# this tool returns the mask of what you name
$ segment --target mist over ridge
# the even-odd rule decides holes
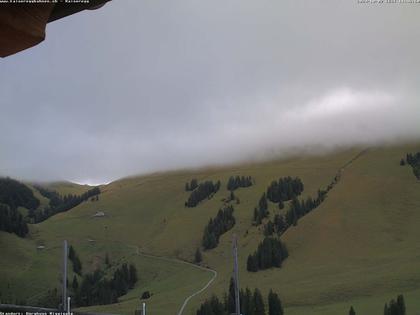
[[[264,6],[254,1],[239,1],[202,3],[186,1],[181,3],[127,0],[122,3],[114,1],[95,12],[86,12],[49,24],[47,31],[47,40],[39,46],[6,59],[0,65],[0,123],[2,130],[0,134],[0,174],[32,181],[70,180],[82,183],[104,183],[135,174],[263,160],[288,156],[300,152],[327,151],[352,146],[367,146],[420,140],[420,104],[418,66],[420,22],[410,5],[375,6],[359,4],[355,1],[314,1],[310,3],[301,1],[267,1]],[[111,23],[118,19],[125,23]]]

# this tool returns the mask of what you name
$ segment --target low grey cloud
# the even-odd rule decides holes
[[[316,147],[327,149],[357,144],[366,145],[420,139],[419,55],[420,21],[418,4],[361,4],[356,1],[273,1],[147,1],[125,0],[111,2],[99,10],[79,14],[48,24],[46,41],[34,48],[2,60],[0,64],[0,174],[31,180],[53,180],[64,179],[93,183],[107,182],[124,176],[161,170],[219,164],[284,155],[297,150]]]

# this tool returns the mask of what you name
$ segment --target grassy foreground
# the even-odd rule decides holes
[[[359,314],[383,314],[383,304],[402,292],[405,296],[409,315],[416,315],[420,306],[420,185],[408,166],[400,167],[399,161],[406,153],[420,150],[420,145],[407,145],[399,147],[371,148],[346,167],[338,184],[330,191],[326,200],[321,206],[300,220],[297,227],[290,228],[282,237],[288,247],[290,255],[281,268],[253,273],[246,272],[246,259],[263,237],[260,229],[251,225],[252,211],[262,193],[272,180],[285,176],[299,176],[305,184],[303,197],[314,196],[318,188],[326,188],[341,167],[360,153],[363,149],[353,149],[321,156],[314,156],[221,168],[172,172],[123,179],[102,187],[99,201],[83,203],[77,207],[31,227],[31,239],[21,239],[6,233],[0,233],[0,249],[2,256],[0,263],[0,293],[30,301],[49,288],[59,285],[60,247],[62,239],[68,239],[80,254],[85,270],[92,270],[103,262],[106,251],[115,263],[122,261],[134,262],[139,270],[140,281],[134,290],[122,298],[120,303],[113,305],[89,307],[90,311],[130,314],[139,303],[138,296],[145,290],[151,290],[155,294],[148,302],[150,314],[175,314],[186,297],[203,286],[211,278],[211,274],[181,263],[136,255],[135,246],[139,247],[142,252],[185,260],[192,260],[195,249],[200,245],[203,230],[210,217],[214,217],[228,193],[225,184],[231,175],[249,175],[256,179],[256,185],[236,191],[241,203],[235,206],[236,226],[223,236],[217,249],[204,252],[204,264],[218,271],[219,275],[209,289],[191,300],[184,314],[194,314],[199,304],[212,293],[222,295],[227,288],[232,268],[231,247],[232,233],[239,235],[240,286],[259,287],[265,295],[270,288],[278,291],[286,308],[286,314],[347,314],[351,304]],[[205,201],[195,208],[184,208],[184,202],[189,194],[183,190],[185,183],[192,178],[222,180],[222,189],[210,200]],[[95,211],[105,211],[105,218],[92,218]],[[35,250],[38,243],[47,246],[43,251]],[[270,204],[271,216],[279,210]]]

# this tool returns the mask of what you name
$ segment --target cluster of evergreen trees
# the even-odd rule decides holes
[[[384,315],[406,315],[406,308],[404,299],[403,295],[399,295],[395,301],[393,298],[390,302],[385,304],[384,309]],[[349,315],[356,315],[356,313],[353,307],[354,306],[351,306],[349,311]]]
[[[39,207],[40,203],[38,199],[34,197],[32,190],[28,187],[20,182],[10,178],[0,178],[0,203],[8,205],[12,209],[16,209],[19,207],[23,207],[29,209],[35,209]]]
[[[273,238],[269,237],[265,237],[263,241],[259,245],[255,253],[248,256],[247,263],[247,270],[251,272],[255,272],[259,270],[267,269],[273,267],[281,267],[282,262],[288,257],[288,252],[286,247],[280,240]]]
[[[216,217],[209,220],[209,222],[205,228],[204,233],[202,240],[202,244],[205,249],[211,249],[217,247],[219,240],[220,236],[232,228],[235,224],[235,219],[233,215],[234,209],[232,205],[230,205],[219,210]]]
[[[297,177],[292,179],[289,175],[288,177],[281,178],[277,181],[273,181],[267,189],[267,197],[271,202],[275,203],[279,203],[285,201],[290,200],[298,196],[303,192],[304,188],[303,182]]]
[[[118,302],[118,297],[125,295],[130,289],[134,288],[135,283],[138,281],[137,271],[134,265],[123,264],[120,268],[116,269],[111,279],[108,279],[103,271],[99,269],[92,273],[84,276],[80,287],[76,277],[73,280],[72,286],[74,294],[74,301],[77,306],[85,306],[109,304]]]
[[[73,270],[76,274],[81,275],[82,273],[82,264],[79,258],[72,245],[70,245],[69,250],[68,257],[72,263],[73,267]]]
[[[400,165],[404,166],[406,163],[410,165],[412,167],[414,175],[415,175],[417,179],[420,179],[420,152],[419,152],[412,154],[413,153],[408,153],[406,156],[406,160],[402,159],[401,158]]]
[[[193,178],[195,179],[192,179],[189,183],[188,181],[185,185],[185,190],[188,191],[192,191],[198,187],[198,183],[197,179]]]
[[[263,219],[267,217],[269,215],[267,198],[265,193],[264,192],[258,203],[258,206],[254,208],[254,212],[253,216],[254,222],[256,225],[260,225],[261,224]]]
[[[220,301],[217,297],[217,296],[213,295],[210,299],[206,300],[203,304],[201,304],[200,308],[197,310],[196,315],[230,315],[226,309],[226,304]]]
[[[269,187],[267,188],[267,192],[262,195],[258,203],[257,207],[254,208],[253,219],[255,224],[258,225],[262,224],[263,219],[269,216],[268,205],[267,199],[271,201],[271,202],[278,203],[279,208],[282,209],[284,208],[284,201],[295,199],[303,192],[304,187],[303,183],[300,178],[297,177],[293,178],[289,176],[287,177],[281,178],[277,181],[273,181]]]
[[[39,200],[35,198],[31,189],[18,181],[8,178],[0,178],[0,231],[4,231],[9,233],[13,233],[21,237],[25,237],[29,230],[26,221],[22,214],[18,211],[18,207],[23,207],[29,209],[29,211],[34,211],[40,204]]]
[[[289,210],[287,211],[285,216],[280,214],[276,214],[273,222],[270,220],[265,224],[264,229],[264,236],[270,236],[276,233],[279,235],[283,233],[291,226],[297,225],[298,219],[300,218],[320,205],[325,199],[327,192],[319,189],[318,194],[316,200],[309,197],[305,200],[300,201],[295,197],[290,204]]]
[[[13,233],[21,237],[25,237],[29,230],[27,225],[21,213],[19,213],[17,209],[11,208],[7,205],[0,203],[0,231],[4,231],[9,233]]]
[[[289,209],[286,214],[285,220],[286,222],[286,226],[297,225],[298,219],[305,215],[309,212],[318,207],[325,199],[327,192],[323,190],[318,190],[317,198],[315,200],[310,197],[308,197],[306,201],[304,200],[299,201],[297,198],[294,198],[291,203]]]
[[[268,295],[268,313],[267,313],[263,297],[259,289],[255,289],[253,293],[249,288],[244,289],[246,290],[240,289],[240,308],[241,314],[248,315],[283,315],[284,313],[281,301],[277,293],[274,293],[271,289]],[[228,294],[225,294],[224,300],[220,301],[216,296],[212,296],[210,299],[205,301],[196,312],[196,315],[229,315],[235,313],[235,292],[233,279],[231,279]]]
[[[186,208],[187,207],[193,207],[197,206],[200,202],[207,198],[208,199],[209,199],[219,190],[221,185],[220,180],[215,183],[211,181],[205,181],[204,183],[200,183],[191,193],[188,199],[185,203]]]
[[[252,180],[251,176],[237,176],[235,177],[231,176],[228,181],[227,185],[227,189],[230,191],[233,191],[239,188],[244,187],[249,187],[253,185],[253,178]]]
[[[53,215],[57,213],[64,212],[69,210],[77,206],[81,203],[88,200],[92,197],[99,195],[100,191],[99,187],[92,188],[81,195],[74,195],[70,194],[63,197],[57,193],[59,192],[49,190],[39,186],[36,186],[36,188],[41,194],[43,196],[49,199],[49,206],[45,208],[43,212],[36,212],[34,211],[30,212],[29,217],[33,218],[34,222],[37,223],[41,222],[47,219]]]
[[[406,308],[404,299],[403,295],[398,295],[397,300],[392,299],[389,303],[385,304],[384,309],[384,315],[406,315]]]

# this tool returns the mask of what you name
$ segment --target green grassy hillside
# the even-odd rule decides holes
[[[350,305],[354,306],[358,314],[382,314],[384,303],[401,292],[405,294],[409,315],[420,309],[420,242],[420,183],[413,175],[410,167],[399,165],[400,158],[408,152],[419,151],[420,145],[407,145],[399,147],[371,148],[359,156],[362,149],[355,149],[319,156],[302,157],[285,160],[202,170],[171,172],[123,179],[102,187],[99,201],[83,203],[70,211],[58,214],[39,224],[31,226],[30,239],[21,239],[6,233],[0,233],[0,246],[2,257],[0,266],[0,293],[28,299],[50,287],[59,285],[60,243],[67,238],[80,254],[85,270],[93,269],[102,263],[105,253],[109,252],[114,261],[133,261],[138,267],[140,280],[135,289],[121,299],[119,304],[87,308],[96,311],[131,314],[142,291],[149,288],[154,294],[149,303],[149,314],[175,314],[186,297],[205,285],[212,274],[175,261],[136,255],[136,246],[144,253],[192,261],[195,250],[200,244],[204,227],[210,218],[215,216],[228,192],[225,185],[231,175],[249,175],[255,178],[256,185],[235,191],[241,202],[235,206],[236,225],[232,230],[222,236],[218,248],[203,252],[204,264],[218,271],[218,276],[209,289],[191,300],[184,314],[194,314],[199,304],[212,293],[220,295],[227,289],[232,268],[231,245],[232,233],[239,235],[240,286],[259,287],[266,293],[271,287],[279,292],[288,314],[347,314]],[[246,272],[246,259],[263,238],[261,228],[251,226],[253,208],[271,181],[284,176],[300,176],[305,186],[303,197],[315,195],[318,188],[325,188],[345,164],[339,183],[329,192],[326,200],[315,210],[299,220],[298,226],[290,228],[282,237],[288,248],[290,255],[281,268],[252,273]],[[184,208],[188,193],[184,191],[185,183],[191,179],[222,181],[222,189],[211,199],[194,208]],[[92,217],[96,211],[104,211],[107,216],[100,218]],[[274,204],[270,204],[271,216],[278,211]],[[45,251],[36,250],[36,244],[46,245]]]
[[[44,188],[56,191],[61,195],[66,195],[71,194],[76,195],[80,195],[92,188],[92,186],[87,185],[83,185],[65,181],[60,181],[58,182],[47,183],[39,184]]]

